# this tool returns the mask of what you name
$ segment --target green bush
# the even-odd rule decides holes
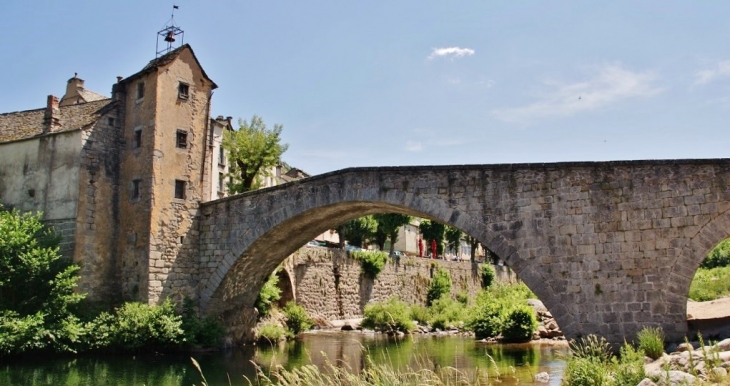
[[[374,280],[380,272],[381,272],[389,258],[385,252],[377,251],[351,251],[351,256],[360,261],[364,276]]]
[[[194,304],[190,298],[185,298],[183,305],[183,311],[181,317],[181,326],[185,335],[185,343],[189,346],[214,347],[219,347],[225,331],[222,325],[214,317],[207,316],[200,320],[195,311]]]
[[[658,359],[664,354],[664,335],[663,330],[659,327],[655,328],[645,327],[637,333],[638,349],[643,351],[645,355],[653,359]]]
[[[477,339],[494,337],[500,334],[504,336],[505,328],[509,326],[508,339],[517,339],[525,332],[519,333],[520,326],[532,325],[528,317],[519,317],[520,313],[515,314],[512,322],[508,325],[510,311],[515,305],[526,306],[526,300],[535,296],[522,282],[512,284],[495,282],[489,287],[480,291],[475,300],[475,304],[468,309],[466,327],[474,332]],[[529,327],[521,327],[525,330]]]
[[[726,267],[730,266],[730,239],[726,239],[718,244],[707,256],[701,265],[702,268],[706,269],[710,269],[720,267]]]
[[[464,306],[468,306],[470,299],[469,293],[465,291],[460,291],[456,296],[456,300]]]
[[[494,268],[491,264],[486,263],[481,266],[481,272],[482,288],[487,288],[491,286],[495,279],[496,275]]]
[[[504,325],[504,315],[503,310],[506,305],[497,298],[478,298],[477,303],[470,311],[466,325],[468,329],[474,331],[476,339],[481,339],[498,336],[501,333]]]
[[[431,318],[430,313],[428,308],[422,305],[413,305],[410,309],[410,318],[415,321],[422,325],[425,325],[429,323]]]
[[[534,311],[534,309],[528,305],[514,305],[507,310],[503,320],[502,334],[505,341],[512,342],[523,342],[531,340],[532,336],[538,325]]]
[[[281,291],[278,287],[278,268],[269,277],[260,290],[255,306],[259,312],[259,319],[267,315],[275,302],[279,301],[281,295]]]
[[[364,317],[361,325],[365,328],[386,332],[398,331],[407,332],[414,330],[416,326],[410,318],[410,311],[407,304],[394,297],[383,303],[375,303],[366,305],[364,312]]]
[[[131,351],[137,351],[144,348],[164,349],[179,346],[184,342],[185,334],[181,327],[182,323],[181,316],[176,314],[174,305],[169,299],[159,306],[150,305],[139,303],[126,303],[116,310],[114,314],[104,312],[86,326],[90,336],[89,344],[91,348]]]
[[[7,211],[0,204],[0,355],[17,354],[30,351],[45,350],[61,352],[73,352],[77,350],[84,335],[83,327],[74,313],[78,304],[86,295],[74,292],[78,278],[79,267],[60,255],[58,246],[60,238],[40,221],[41,214],[20,213],[16,210]]]
[[[262,343],[266,342],[272,344],[281,341],[286,340],[288,336],[287,331],[283,327],[278,324],[274,322],[266,322],[260,326],[257,332],[256,337],[258,342]]]
[[[453,300],[447,297],[442,297],[435,300],[429,308],[430,317],[429,321],[432,327],[444,330],[449,327],[454,325],[463,320],[466,313],[466,309],[462,303]]]
[[[431,305],[435,300],[439,299],[444,296],[450,294],[452,285],[451,277],[448,271],[440,267],[439,267],[434,274],[428,289],[427,296],[427,305]]]
[[[286,324],[290,332],[294,335],[296,335],[303,331],[309,330],[313,326],[313,322],[303,307],[293,302],[288,302],[285,306],[283,311],[286,317]]]

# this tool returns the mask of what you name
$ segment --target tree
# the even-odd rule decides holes
[[[239,120],[239,129],[235,131],[225,131],[222,146],[228,152],[229,168],[228,176],[232,178],[228,185],[229,191],[233,194],[249,191],[260,187],[262,178],[270,175],[270,169],[281,162],[281,155],[288,149],[288,145],[280,143],[280,136],[283,126],[279,124],[275,124],[273,129],[268,129],[262,118],[254,115],[251,120],[250,124],[244,120]]]
[[[438,254],[443,254],[443,242],[445,230],[445,225],[434,221],[427,220],[423,220],[419,226],[419,230],[421,233],[424,239],[428,241],[426,248],[430,251],[430,245],[432,240],[436,241]]]
[[[466,239],[469,244],[471,248],[470,253],[470,258],[471,262],[475,262],[476,258],[476,252],[479,245],[479,241],[475,238],[467,235]]]
[[[400,227],[409,224],[411,220],[411,217],[407,215],[395,213],[384,213],[382,214],[375,214],[373,217],[377,223],[376,240],[380,249],[383,250],[384,246],[384,242],[386,238],[390,238],[390,249],[389,254],[394,254],[394,246],[398,239],[398,231]],[[381,243],[381,235],[384,236]]]
[[[340,241],[346,240],[351,245],[361,247],[374,237],[377,227],[376,221],[370,216],[365,216],[347,222],[337,227],[337,231],[340,237]]]
[[[448,243],[449,248],[453,250],[455,254],[459,253],[460,242],[463,235],[462,231],[456,228],[450,226],[446,226],[445,237]]]
[[[27,351],[37,349],[51,349],[59,351],[72,351],[82,333],[82,326],[71,310],[86,296],[74,292],[78,278],[79,267],[60,255],[58,246],[60,239],[40,221],[41,214],[20,214],[17,210],[7,211],[0,204],[0,355]]]

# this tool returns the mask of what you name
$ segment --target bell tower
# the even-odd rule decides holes
[[[180,8],[176,5],[173,5],[171,17],[162,29],[157,32],[156,51],[156,58],[161,56],[184,44],[184,31],[175,24],[174,19],[174,14],[175,10]],[[176,44],[175,44],[178,40],[180,41]]]

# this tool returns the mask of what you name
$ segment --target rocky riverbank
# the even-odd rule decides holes
[[[642,386],[692,384],[697,381],[726,384],[730,383],[728,372],[730,368],[730,338],[714,344],[702,346],[699,342],[681,344],[673,347],[670,354],[665,353],[662,357],[645,365],[646,379],[638,385]]]

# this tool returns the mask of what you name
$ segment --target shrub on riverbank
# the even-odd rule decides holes
[[[410,310],[407,304],[394,297],[383,303],[374,303],[366,305],[364,312],[364,317],[361,323],[362,327],[384,332],[408,332],[413,331],[416,327],[410,317]]]
[[[83,329],[78,319],[74,314],[75,308],[85,295],[73,292],[77,282],[79,267],[60,255],[58,246],[60,239],[40,221],[41,214],[20,213],[16,210],[9,211],[0,206],[0,355],[9,355],[37,351],[74,352],[83,334]]]
[[[730,266],[725,267],[720,267],[709,269],[700,268],[696,272],[690,287],[689,295],[690,299],[697,301],[707,301],[730,295]]]
[[[295,336],[301,332],[308,330],[313,326],[313,322],[303,307],[293,302],[288,302],[285,306],[283,310],[286,320],[285,322],[290,332]]]
[[[534,310],[526,304],[526,299],[534,297],[532,293],[522,282],[515,284],[496,283],[480,292],[476,298],[475,305],[469,309],[466,326],[475,333],[477,339],[495,337],[501,334],[508,341],[526,341],[530,339],[537,326]]]
[[[263,323],[259,326],[256,335],[256,339],[261,343],[268,343],[272,344],[277,342],[286,340],[289,336],[286,329],[277,323],[272,321]]]
[[[466,313],[466,308],[462,303],[454,300],[446,296],[444,296],[434,301],[428,309],[429,316],[428,320],[430,325],[434,328],[444,330],[452,326],[458,325],[464,320]]]
[[[181,327],[185,334],[185,344],[192,347],[219,347],[222,339],[225,333],[223,326],[214,317],[206,316],[203,319],[199,318],[195,310],[193,301],[189,298],[185,298],[183,302],[183,311],[181,317],[182,323]]]
[[[136,351],[143,348],[168,349],[181,346],[185,340],[185,333],[182,328],[182,317],[175,312],[175,305],[167,299],[161,306],[155,306],[139,303],[125,303],[113,313],[104,312],[85,326],[88,333],[88,348],[97,349],[132,351]]]
[[[433,275],[432,279],[429,286],[427,294],[427,305],[431,305],[434,301],[450,294],[452,283],[449,271],[446,270],[441,267],[439,267]]]

